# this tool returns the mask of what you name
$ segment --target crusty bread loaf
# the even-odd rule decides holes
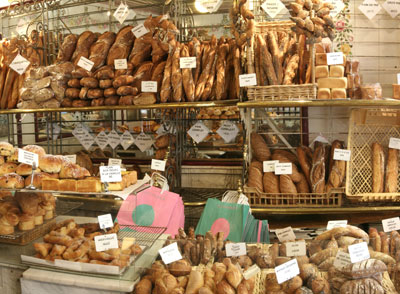
[[[92,45],[97,39],[97,35],[90,31],[84,31],[79,37],[77,43],[76,48],[72,56],[72,60],[71,60],[76,66],[79,61],[81,57],[83,57],[88,58],[90,53],[90,49]]]
[[[110,49],[116,38],[116,34],[112,32],[106,32],[101,35],[100,36],[96,42],[91,46],[89,59],[94,62],[93,69],[95,70],[99,68],[104,65]]]
[[[340,290],[340,294],[363,294],[367,293],[382,294],[386,293],[384,289],[380,284],[379,282],[372,278],[366,278],[364,279],[348,280],[341,286]]]
[[[297,155],[299,162],[301,168],[306,178],[306,179],[310,186],[311,187],[310,175],[311,169],[312,157],[310,157],[308,152],[306,152],[306,151],[308,147],[304,146],[300,146],[296,148],[297,154]]]
[[[290,177],[289,175],[280,175],[279,178],[280,188],[280,192],[286,194],[293,194],[291,195],[297,194],[297,189],[294,183]]]
[[[253,187],[257,188],[260,192],[263,192],[263,175],[261,170],[260,172],[260,169],[254,166],[250,165],[249,169],[248,182],[247,184],[249,187]]]
[[[128,58],[130,52],[132,47],[132,45],[135,39],[134,35],[132,32],[132,26],[128,25],[120,29],[116,36],[114,44],[111,47],[108,53],[107,60],[107,65],[113,66],[114,64],[114,60],[117,59],[124,59]]]
[[[383,191],[391,193],[398,192],[397,188],[398,186],[398,159],[399,161],[398,154],[398,149],[395,149],[389,148],[386,168],[385,183],[385,190]]]
[[[345,175],[346,167],[346,162],[342,160],[333,160],[334,152],[335,149],[343,149],[343,142],[341,142],[337,140],[335,140],[332,144],[330,155],[329,172],[328,186],[332,188],[337,188],[342,186]]]
[[[262,137],[262,136],[255,132],[251,132],[250,142],[253,156],[259,161],[266,161],[270,159],[271,155],[270,149]]]
[[[60,48],[58,53],[57,60],[59,62],[66,61],[70,61],[75,50],[78,39],[78,37],[74,34],[69,34],[69,35],[65,37],[63,42]]]
[[[323,145],[319,145],[314,152],[313,156],[311,172],[310,173],[311,188],[313,193],[324,193],[325,191],[325,155],[326,157],[325,150],[326,150],[324,146]]]
[[[274,193],[272,194],[280,193],[279,176],[276,175],[272,172],[265,172],[263,176],[263,182],[264,192],[267,193]]]
[[[300,173],[297,168],[297,167],[291,160],[281,153],[273,153],[272,158],[272,160],[277,160],[281,163],[292,163],[292,174],[289,175],[293,182],[297,183],[301,181],[301,177]]]
[[[384,190],[384,175],[385,161],[385,157],[382,146],[379,143],[375,142],[372,145],[371,152],[372,152],[371,156],[372,172],[372,193],[382,193]]]
[[[300,173],[301,179],[300,181],[296,183],[296,186],[298,193],[310,193],[310,187],[306,178],[304,174],[302,173]]]

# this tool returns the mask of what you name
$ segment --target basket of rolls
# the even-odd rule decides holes
[[[346,166],[344,161],[333,160],[333,153],[336,148],[343,149],[343,143],[337,140],[330,145],[319,142],[315,142],[314,149],[304,146],[298,146],[294,152],[282,149],[275,149],[271,151],[262,135],[252,131],[250,138],[251,160],[248,169],[248,181],[244,188],[244,192],[249,199],[249,202],[252,207],[340,207],[342,204],[342,198],[344,190],[342,186],[344,182]],[[282,168],[289,168],[290,171],[280,173],[274,163],[286,164]],[[273,168],[267,166],[272,164]]]
[[[400,111],[397,109],[353,109],[350,118],[348,140],[349,148],[351,151],[351,159],[348,163],[348,169],[346,179],[346,194],[348,199],[355,202],[362,201],[400,201],[400,183],[398,178],[399,160],[397,140],[400,138]]]

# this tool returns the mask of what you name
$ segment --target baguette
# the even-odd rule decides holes
[[[215,57],[216,53],[216,39],[214,35],[213,38],[212,43],[209,54],[204,66],[202,66],[203,69],[196,85],[195,96],[195,101],[196,101],[200,100],[203,94],[206,84],[207,80],[208,80]],[[205,50],[207,49],[204,49],[203,58],[204,61],[204,55],[206,51]]]
[[[179,44],[177,44],[174,53],[172,57],[172,65],[171,69],[172,71],[171,78],[171,82],[173,91],[172,100],[176,102],[180,102],[182,100],[183,96],[182,74],[182,72],[180,68],[180,63],[179,61],[181,53],[181,49],[183,45]]]
[[[283,81],[283,85],[288,85],[293,84],[293,79],[295,78],[299,63],[299,56],[296,54],[291,57],[285,70],[284,78]]]
[[[278,80],[274,69],[271,55],[269,51],[268,50],[266,43],[264,39],[261,35],[258,35],[257,38],[258,45],[260,49],[261,64],[261,68],[265,71],[266,74],[268,79],[269,85],[276,85],[278,84]]]
[[[337,149],[343,149],[343,143],[337,140],[332,143],[330,159],[329,164],[329,171],[328,186],[334,188],[342,187],[340,186],[342,185],[345,175],[346,167],[346,163],[345,161],[337,160],[333,160],[334,150]]]
[[[299,35],[298,47],[299,65],[299,82],[300,84],[304,84],[305,82],[305,72],[306,74],[305,67],[304,56],[306,45],[306,37],[304,34],[300,34],[302,35]]]
[[[388,153],[385,181],[385,192],[392,193],[393,193],[397,192],[398,182],[398,150],[396,149],[389,148]]]
[[[309,157],[306,151],[306,149],[309,147],[301,146],[296,148],[297,155],[300,165],[301,168],[306,178],[308,183],[310,186],[311,188],[310,174],[311,168],[311,164],[312,158]]]
[[[201,45],[199,41],[195,36],[193,39],[194,55],[196,58],[196,67],[194,71],[193,81],[196,86],[201,70],[201,58],[202,50]]]
[[[12,86],[16,78],[17,74],[15,71],[10,68],[9,67],[7,74],[4,85],[4,88],[1,99],[1,109],[6,109],[8,101],[8,98],[12,92]]]
[[[19,93],[19,80],[22,79],[22,76],[17,76],[13,84],[12,91],[9,96],[8,98],[7,105],[7,109],[13,109],[17,105]]]
[[[186,101],[193,102],[194,100],[194,95],[195,85],[193,79],[192,70],[189,68],[183,68],[182,71],[183,89],[184,87],[186,97]],[[187,46],[183,46],[182,52],[181,55],[183,57],[189,57],[189,50]]]
[[[218,57],[216,67],[216,81],[215,90],[216,100],[221,100],[224,98],[223,96],[226,82],[225,77],[226,57],[228,53],[229,48],[229,44],[223,44],[219,46]]]
[[[157,91],[160,91],[164,74],[164,70],[166,65],[166,61],[163,61],[161,62],[155,66],[153,66],[153,71],[151,76],[151,80],[157,82]]]
[[[235,88],[234,89],[234,96],[229,98],[234,99],[239,99],[240,97],[239,77],[240,73],[241,75],[240,58],[240,49],[237,45],[233,52],[234,53],[233,58],[234,71],[233,80],[231,87]]]
[[[160,92],[160,99],[161,103],[164,103],[169,101],[170,100],[171,92],[171,76],[172,60],[173,50],[171,50],[167,59],[164,71],[164,75],[163,77],[162,84]]]
[[[325,148],[323,145],[319,145],[314,152],[313,156],[311,172],[310,173],[311,188],[313,193],[323,193],[325,190],[325,156],[326,156],[325,152]]]
[[[280,60],[279,49],[277,42],[277,41],[273,32],[269,31],[267,37],[268,35],[268,43],[269,47],[272,57],[272,62],[275,72],[277,80],[277,84],[282,84],[283,80],[283,73],[282,64]]]
[[[379,143],[375,142],[372,145],[372,154],[371,156],[372,160],[371,165],[372,163],[372,193],[382,193],[384,190],[384,176],[385,158],[382,146]]]
[[[215,54],[214,59],[212,63],[211,69],[206,82],[201,98],[202,101],[207,101],[211,95],[212,89],[214,82],[216,68],[216,64],[218,59],[218,54]]]

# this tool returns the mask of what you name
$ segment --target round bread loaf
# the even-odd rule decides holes
[[[267,144],[262,137],[262,136],[255,132],[251,132],[251,147],[253,156],[259,161],[265,161],[270,159],[271,155],[270,149],[269,148]]]
[[[14,151],[14,146],[7,142],[0,142],[0,155],[4,156],[8,156],[12,155]]]
[[[18,165],[15,171],[18,175],[24,176],[28,176],[31,175],[32,171],[32,166],[30,165],[21,163],[21,164]],[[38,171],[40,171],[39,169]]]
[[[13,153],[9,156],[7,156],[7,162],[13,162],[18,163],[18,148],[15,148]]]
[[[24,188],[24,179],[20,176],[15,173],[11,173],[6,175],[0,176],[0,188],[16,189],[20,189]]]
[[[62,165],[59,175],[60,179],[81,179],[90,176],[90,174],[86,168],[83,168],[76,164],[69,162],[64,162]]]
[[[39,167],[42,171],[50,173],[59,173],[60,171],[64,160],[63,160],[62,156],[48,155],[44,155],[46,156],[42,156],[39,160]]]
[[[0,176],[7,175],[5,174],[13,173],[15,172],[17,168],[17,164],[11,162],[7,162],[0,165]]]
[[[39,157],[46,155],[46,152],[43,147],[35,145],[27,145],[21,149],[23,149],[23,150],[31,152],[39,155]]]

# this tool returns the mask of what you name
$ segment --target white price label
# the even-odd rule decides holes
[[[92,67],[93,69],[94,62],[93,62],[90,60],[82,56],[81,57],[79,60],[77,65],[84,69],[88,71],[91,71]]]
[[[39,165],[39,159],[38,154],[24,150],[19,148],[18,151],[18,162],[23,163],[29,165],[33,165],[34,162],[37,168]]]
[[[53,140],[57,140],[58,137],[61,131],[61,127],[56,123],[53,123],[52,126],[52,132],[53,130],[52,136]]]
[[[299,275],[300,271],[298,266],[297,259],[293,259],[276,267],[275,268],[275,272],[278,283],[281,284],[295,277],[295,276]]]
[[[252,86],[256,86],[257,85],[256,74],[254,73],[250,74],[247,74],[239,75],[239,83],[240,87]]]
[[[347,266],[347,265],[351,264],[351,262],[350,255],[347,253],[342,251],[338,251],[333,264],[335,268],[340,269]]]
[[[122,160],[121,159],[113,158],[109,158],[108,161],[108,166],[121,166],[122,162]]]
[[[71,154],[73,155],[64,155],[65,158],[70,162],[76,164],[76,154]]]
[[[132,31],[136,38],[140,38],[141,37],[149,32],[146,27],[142,24],[141,24],[137,26],[132,29]]]
[[[161,171],[165,171],[166,162],[167,161],[163,160],[152,159],[151,165],[151,169],[154,170]]]
[[[330,16],[334,18],[335,17],[340,13],[341,13],[345,6],[345,5],[342,0],[329,0],[331,1],[327,1],[334,5],[334,7],[331,11],[330,9]]]
[[[299,241],[297,242],[289,242],[285,243],[286,247],[286,254],[288,257],[295,256],[302,256],[306,255],[306,245],[304,241]]]
[[[88,132],[87,134],[88,135],[80,139],[80,142],[85,149],[88,150],[89,150],[90,147],[94,144],[95,140],[92,135],[91,136]]]
[[[233,141],[236,137],[239,132],[239,128],[231,121],[224,121],[220,128],[217,130],[217,134],[218,134],[222,137],[225,142],[225,143],[229,143]]]
[[[126,131],[122,134],[121,139],[121,144],[124,149],[125,150],[126,150],[134,143],[134,139],[132,135],[131,135],[129,131]]]
[[[114,62],[114,66],[116,70],[123,70],[128,68],[127,61],[127,59],[115,59]]]
[[[113,15],[120,23],[121,24],[125,21],[129,14],[129,7],[126,5],[122,3],[121,3],[116,10]]]
[[[273,160],[269,161],[263,161],[263,172],[275,172],[275,164],[280,162],[278,161],[280,160]]]
[[[289,241],[293,241],[297,238],[296,237],[294,233],[293,230],[290,226],[282,229],[277,229],[276,228],[275,233],[277,237],[280,242]]]
[[[79,142],[81,141],[81,139],[85,137],[89,134],[86,129],[81,126],[83,125],[80,125],[76,126],[74,130],[73,129],[72,134],[76,137]]]
[[[96,236],[94,238],[95,243],[96,251],[99,252],[105,251],[109,249],[114,249],[118,248],[118,241],[117,236],[114,232],[113,234],[109,234]]]
[[[396,149],[400,149],[400,140],[399,138],[395,138],[391,137],[389,141],[389,148]]]
[[[203,141],[206,138],[210,131],[204,124],[203,122],[199,121],[198,121],[189,129],[188,133],[193,140],[197,143],[199,143]]]
[[[227,243],[225,246],[226,251],[226,255],[227,257],[234,256],[242,256],[247,254],[246,245],[246,243]]]
[[[396,18],[396,17],[400,12],[400,1],[390,0],[386,0],[382,5],[382,6],[392,18]]]
[[[100,166],[100,172],[101,182],[105,183],[106,182],[120,182],[122,181],[121,172],[120,166]]]
[[[377,2],[374,0],[364,0],[362,4],[358,6],[359,10],[370,20],[371,20],[378,14],[381,9],[381,7],[378,2]]]
[[[327,53],[327,61],[328,65],[343,65],[344,61],[343,52],[333,52],[331,53]]]
[[[142,133],[139,134],[134,141],[135,145],[139,148],[141,152],[143,152],[149,149],[150,149],[153,144],[154,141],[153,140],[150,136],[142,132]]]
[[[397,76],[397,84],[400,84],[400,73],[398,73]]]
[[[333,159],[336,160],[346,161],[350,161],[351,154],[351,150],[341,149],[335,148],[334,153]]]
[[[110,148],[115,149],[121,142],[121,138],[118,133],[114,130],[112,130],[108,135],[108,144],[112,147]]]
[[[98,217],[98,221],[100,229],[104,229],[109,228],[114,226],[111,214],[106,214],[104,215],[99,215]]]
[[[285,5],[279,0],[266,0],[261,6],[264,11],[272,18],[275,18],[285,7]]]
[[[207,10],[209,13],[213,13],[217,12],[221,5],[223,1],[224,0],[200,0],[199,2],[200,6]]]
[[[30,62],[22,56],[19,53],[14,59],[10,65],[10,68],[17,72],[20,75],[22,75],[26,70],[30,64]]]
[[[332,221],[328,221],[326,230],[330,230],[334,228],[342,227],[346,227],[348,222],[347,220],[336,220]]]
[[[370,254],[368,248],[368,246],[366,242],[363,242],[359,243],[351,245],[348,246],[348,250],[350,255],[351,262],[354,263],[362,261],[370,258]]]
[[[103,131],[102,131],[96,136],[95,140],[97,144],[100,148],[102,151],[108,144],[108,138],[107,134]]]
[[[391,218],[382,220],[382,224],[384,232],[388,232],[400,230],[400,218],[398,217],[393,217],[395,218]]]
[[[196,57],[181,57],[180,60],[180,67],[181,69],[190,68],[196,68]]]
[[[291,175],[292,173],[292,163],[275,163],[275,174],[278,175]]]
[[[247,280],[258,274],[261,270],[258,266],[257,264],[253,264],[252,266],[247,269],[247,270],[243,272],[243,277]]]
[[[177,242],[175,242],[159,250],[159,253],[162,259],[165,264],[169,264],[175,261],[182,259],[182,256],[178,249],[177,244]]]
[[[142,92],[146,92],[157,93],[157,82],[155,81],[142,81],[141,84],[141,90]]]

